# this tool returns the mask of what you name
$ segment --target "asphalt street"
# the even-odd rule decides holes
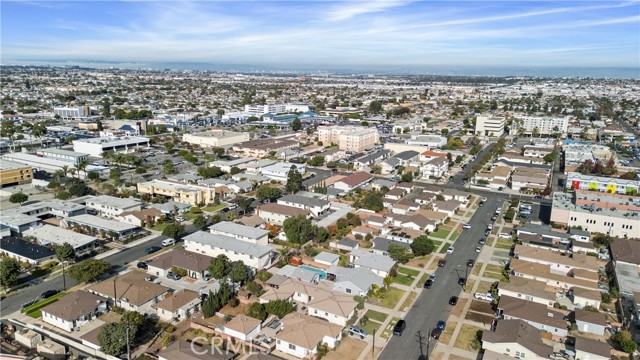
[[[484,206],[479,208],[470,220],[471,229],[464,230],[454,244],[455,250],[452,254],[447,254],[444,258],[448,261],[444,267],[437,268],[436,273],[437,277],[433,286],[429,290],[425,288],[405,317],[407,326],[402,336],[393,336],[378,359],[385,360],[395,360],[418,359],[420,355],[427,355],[427,351],[431,353],[436,344],[436,340],[430,339],[427,344],[427,339],[439,320],[447,320],[453,307],[447,303],[451,296],[459,296],[462,290],[462,286],[458,284],[458,277],[466,277],[466,271],[472,270],[465,265],[468,259],[476,260],[479,254],[475,250],[488,224],[492,223],[490,219],[497,207],[502,205],[507,199],[505,195],[493,193],[487,200]],[[419,333],[422,340],[422,346],[419,341]]]
[[[5,317],[11,313],[21,309],[22,305],[30,301],[39,299],[41,294],[45,291],[54,289],[59,290],[63,290],[63,282],[62,273],[60,275],[37,284],[23,288],[3,299],[0,304],[0,316]],[[128,263],[135,262],[140,258],[146,255],[144,250],[151,246],[161,246],[161,241],[167,237],[162,236],[158,236],[134,247],[127,248],[104,259],[113,265],[109,273],[103,277],[106,278],[114,275],[123,269]],[[70,278],[67,273],[66,280],[67,289],[72,287],[78,283]]]

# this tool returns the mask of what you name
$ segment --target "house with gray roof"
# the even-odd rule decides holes
[[[381,237],[377,237],[372,240],[373,246],[371,249],[373,253],[379,254],[381,255],[388,256],[388,250],[389,246],[393,244],[400,246],[404,248],[410,249],[410,245],[409,243],[397,241]]]
[[[337,265],[340,259],[340,255],[324,251],[314,257],[314,261],[321,264],[330,265]]]
[[[377,275],[384,277],[388,276],[390,271],[396,262],[388,256],[378,254],[360,250],[358,249],[353,249],[350,254],[350,260],[356,268],[361,267],[367,268]]]
[[[328,201],[316,198],[297,195],[287,195],[278,199],[277,203],[282,205],[294,207],[307,210],[315,217],[318,217],[326,212],[330,210],[330,204]]]
[[[335,266],[332,266],[326,270],[329,279],[334,280],[334,285],[333,290],[343,292],[355,296],[365,296],[371,288],[373,284],[383,287],[383,277],[375,274],[371,271],[363,267],[353,268],[347,268]]]
[[[330,247],[335,248],[339,250],[351,251],[359,248],[359,243],[357,240],[353,240],[345,238],[341,239],[330,243]]]
[[[149,204],[149,207],[157,209],[163,213],[163,214],[172,216],[174,212],[180,213],[184,213],[190,210],[192,206],[191,204],[171,200],[165,203],[153,203]]]
[[[266,246],[268,243],[268,237],[269,231],[262,229],[244,225],[227,221],[223,221],[213,225],[208,228],[210,233],[228,236],[236,239]]]
[[[299,267],[297,267],[290,265],[286,265],[279,269],[277,269],[272,273],[282,276],[300,281],[305,283],[314,284],[318,284],[320,280],[320,276],[318,272],[316,272]]]

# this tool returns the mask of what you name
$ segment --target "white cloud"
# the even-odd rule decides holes
[[[344,21],[360,15],[380,12],[409,4],[412,1],[396,0],[376,0],[372,1],[353,1],[337,6],[326,12],[324,20],[331,21]]]

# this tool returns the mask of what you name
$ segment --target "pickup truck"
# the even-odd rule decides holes
[[[493,296],[489,293],[475,293],[473,297],[479,300],[483,300],[493,302],[494,300]]]

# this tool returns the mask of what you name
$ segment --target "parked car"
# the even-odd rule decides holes
[[[431,338],[438,340],[441,334],[442,334],[442,330],[438,329],[439,328],[434,328],[431,332]]]
[[[467,278],[460,277],[458,280],[458,284],[461,285],[465,285],[466,279]]]
[[[463,229],[471,229],[471,225],[469,223],[465,223],[463,226]]]
[[[493,224],[489,224],[488,226],[487,224],[487,230],[492,230],[493,228]]]
[[[396,324],[393,329],[393,335],[401,336],[403,332],[406,327],[406,323],[405,320],[399,320]]]
[[[487,230],[489,229],[485,230],[485,236],[489,236],[491,234],[491,230]]]
[[[231,204],[228,208],[230,209],[228,210],[233,210],[237,208],[238,207],[237,204]]]
[[[175,240],[173,239],[166,239],[162,241],[162,245],[166,247],[169,246],[173,245],[175,244]]]
[[[51,297],[59,293],[61,291],[53,289],[52,290],[48,290],[44,292],[41,294],[41,298],[44,299]]]
[[[452,246],[450,246],[447,250],[447,254],[452,254],[454,252],[455,248]]]
[[[481,252],[482,247],[481,246],[477,246],[475,249],[475,250],[477,253]]]
[[[510,239],[512,239],[511,235],[507,233],[504,233],[504,232],[497,235],[501,238]]]
[[[473,297],[479,300],[483,300],[493,302],[494,300],[493,296],[489,293],[475,293]]]
[[[348,329],[350,335],[354,336],[358,336],[362,339],[363,339],[368,336],[368,333],[363,329],[357,326],[353,325],[350,325]]]
[[[449,303],[450,305],[454,305],[454,306],[456,305],[458,301],[458,297],[456,296],[451,296],[450,300],[449,298]]]
[[[483,245],[487,242],[486,241],[484,238],[481,238],[478,242],[478,244]]]
[[[144,269],[148,269],[148,264],[145,262],[138,262],[137,264],[137,268]]]
[[[443,267],[445,266],[447,261],[445,260],[447,259],[440,259],[438,262],[438,267]]]
[[[432,286],[434,281],[430,279],[427,279],[424,284],[424,288],[427,288],[428,289]]]
[[[169,272],[167,275],[167,278],[173,280],[180,280],[181,278],[182,277],[178,274],[173,272]]]
[[[467,262],[467,266],[469,267],[473,267],[475,262],[473,259],[469,259]]]
[[[446,326],[446,322],[443,320],[439,320],[437,324],[437,328],[443,331],[445,330]]]
[[[145,248],[145,253],[147,254],[151,254],[160,250],[161,250],[161,248],[157,246],[153,246],[146,249]]]
[[[499,215],[495,214],[491,217],[491,221],[496,221],[498,217],[498,216]]]

